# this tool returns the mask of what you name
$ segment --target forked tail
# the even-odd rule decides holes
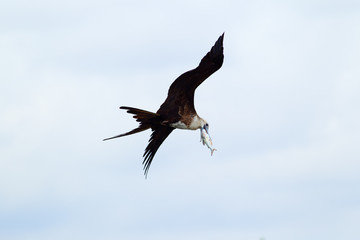
[[[160,122],[160,115],[158,114],[143,110],[135,108],[123,106],[121,106],[120,109],[124,109],[127,110],[127,113],[133,114],[133,119],[134,117],[138,123],[139,121],[139,126],[136,128],[126,133],[114,136],[109,138],[103,139],[103,141],[112,139],[129,135],[137,133],[146,130],[150,128],[155,124],[159,124]]]

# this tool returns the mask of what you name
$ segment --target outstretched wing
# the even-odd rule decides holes
[[[170,127],[159,125],[158,125],[152,129],[153,131],[149,140],[149,143],[145,150],[143,157],[144,157],[143,163],[144,167],[144,173],[146,177],[148,172],[148,171],[155,154],[163,142],[169,135],[169,134],[175,129]]]
[[[193,107],[194,109],[194,105],[193,101],[195,89],[204,81],[211,75],[219,69],[220,69],[223,63],[224,56],[223,53],[223,46],[224,32],[218,39],[214,45],[211,49],[202,59],[198,67],[185,73],[180,76],[173,82],[168,91],[168,96],[163,105],[172,105],[183,106],[187,105]]]

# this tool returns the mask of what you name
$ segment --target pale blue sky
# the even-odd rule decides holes
[[[360,152],[359,148],[360,120],[360,3],[356,1],[125,1],[34,1],[14,0],[0,3],[0,180],[0,239],[21,239],[47,240],[66,239],[106,240],[119,239],[201,239],[284,240],[353,239],[360,235]],[[125,105],[156,111],[165,98],[171,82],[182,73],[195,67],[224,30],[225,59],[223,67],[198,88],[195,98],[197,113],[210,123],[210,132],[217,150],[211,158],[209,150],[199,142],[200,132],[175,130],[162,145],[155,157],[146,181],[142,175],[142,155],[150,135],[149,131],[125,138],[102,142],[103,138],[128,131],[137,125],[133,118],[117,107]]]

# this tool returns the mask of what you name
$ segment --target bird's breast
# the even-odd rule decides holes
[[[177,121],[179,122],[171,123],[170,125],[171,127],[179,129],[189,129],[187,125],[183,122],[181,121]]]

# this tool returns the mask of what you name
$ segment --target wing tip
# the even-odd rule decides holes
[[[152,150],[148,149],[146,149],[143,155],[144,159],[142,165],[143,163],[143,169],[145,178],[147,178],[147,177],[149,170],[151,164],[153,159],[156,152],[155,150],[155,154]]]
[[[221,35],[220,36],[215,43],[208,54],[202,59],[204,60],[208,55],[213,62],[217,64],[218,67],[216,68],[218,69],[222,66],[224,57],[223,51],[224,49],[223,44],[224,36],[225,32]]]
[[[223,32],[221,36],[218,38],[221,39],[221,43],[223,43],[224,36],[225,32]]]
[[[214,47],[213,47],[215,51],[221,50],[222,53],[223,49],[223,44],[224,36],[225,32],[224,31],[222,35],[220,35],[220,36],[214,45]]]

